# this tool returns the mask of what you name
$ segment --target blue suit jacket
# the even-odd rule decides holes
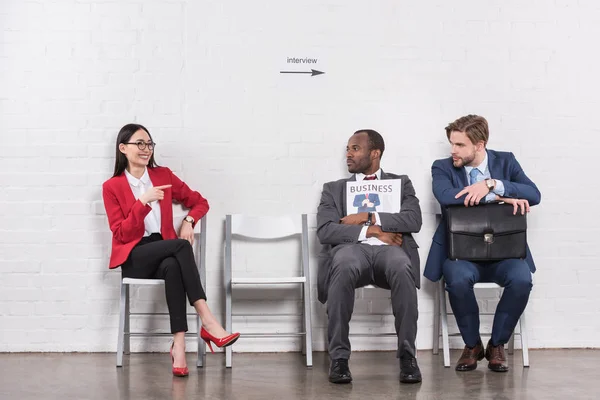
[[[434,235],[424,271],[424,276],[431,281],[438,281],[442,276],[442,266],[448,255],[447,242],[446,215],[445,206],[463,204],[464,196],[455,200],[455,197],[468,183],[465,167],[457,168],[453,166],[452,157],[444,159],[436,160],[432,166],[432,184],[434,196],[440,204],[442,211],[442,218]],[[526,175],[513,154],[509,152],[501,152],[487,149],[489,173],[493,179],[501,180],[504,184],[505,192],[503,197],[525,199],[529,201],[530,207],[539,204],[541,199],[541,195],[537,187]],[[535,265],[528,246],[526,260],[532,273],[536,270]]]
[[[357,194],[354,199],[353,206],[358,208],[357,213],[365,212],[369,212],[369,211],[373,212],[377,211],[375,208],[381,204],[379,196],[377,193],[369,193],[367,194]],[[367,199],[375,205],[371,207],[362,204],[362,201]]]

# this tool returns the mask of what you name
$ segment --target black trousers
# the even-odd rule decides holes
[[[188,331],[186,311],[186,294],[191,306],[199,299],[207,299],[201,283],[191,244],[185,239],[163,240],[159,233],[154,233],[142,239],[131,252],[127,260],[122,266],[122,277],[127,278],[150,279],[164,279],[165,285],[166,299],[170,317],[171,333]]]

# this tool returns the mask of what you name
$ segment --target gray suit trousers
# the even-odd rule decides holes
[[[355,289],[370,284],[374,284],[379,287],[391,290],[391,298],[392,308],[395,319],[395,328],[398,338],[397,358],[405,354],[415,355],[415,342],[416,338],[418,313],[417,304],[417,291],[415,283],[415,278],[412,272],[409,258],[403,249],[397,246],[373,246],[366,244],[337,245],[332,251],[332,260],[327,302],[329,353],[331,359],[349,359],[351,351],[349,336],[349,325],[354,307]]]

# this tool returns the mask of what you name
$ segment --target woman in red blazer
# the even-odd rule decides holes
[[[187,376],[189,372],[185,361],[185,334],[187,330],[186,297],[198,313],[202,321],[201,336],[212,350],[211,342],[220,347],[230,346],[239,338],[239,333],[230,334],[223,329],[209,309],[201,283],[192,248],[194,236],[194,226],[209,210],[208,202],[197,192],[192,190],[166,167],[160,167],[155,163],[153,151],[155,144],[146,128],[137,124],[128,124],[121,129],[117,137],[114,176],[103,184],[103,199],[113,237],[109,268],[121,267],[123,277],[146,279],[164,279],[167,302],[173,339],[171,354],[174,376]],[[174,199],[189,209],[188,216],[184,220],[180,232],[176,233],[173,226],[172,203]]]

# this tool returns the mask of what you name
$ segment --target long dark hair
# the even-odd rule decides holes
[[[128,161],[126,157],[119,149],[119,145],[122,144],[128,143],[133,135],[140,129],[144,130],[150,136],[150,140],[153,142],[152,138],[148,130],[143,126],[139,124],[135,124],[131,123],[133,124],[128,124],[122,127],[118,134],[116,141],[116,149],[115,164],[113,176],[114,177],[121,175],[125,170],[128,165]],[[149,160],[148,167],[156,167],[158,166],[154,158],[154,151]]]

